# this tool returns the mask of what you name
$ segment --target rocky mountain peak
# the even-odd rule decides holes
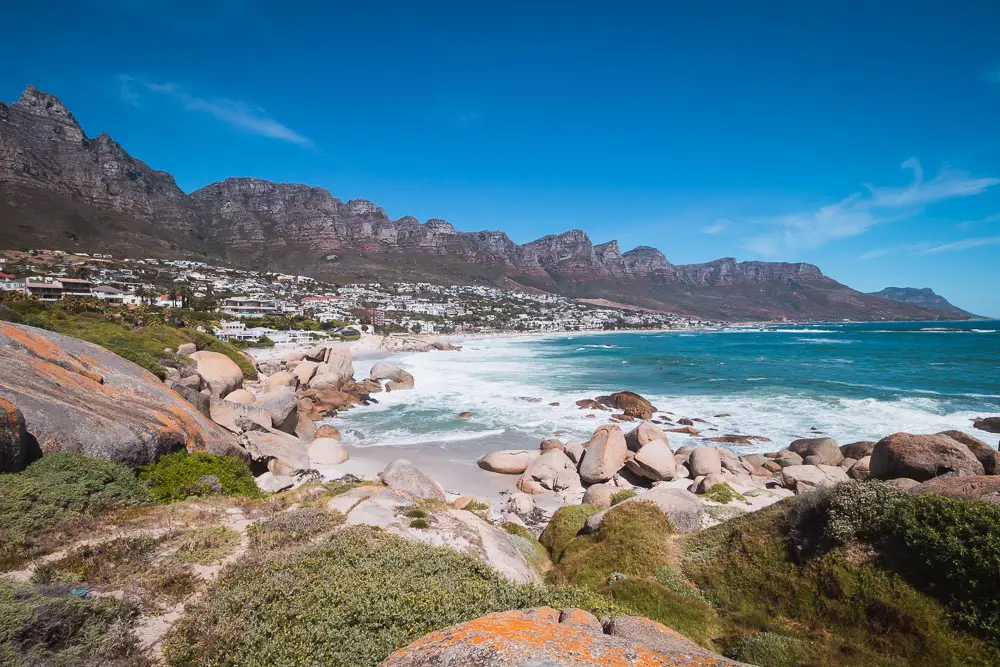
[[[63,120],[78,125],[72,114],[58,98],[51,94],[41,91],[29,84],[23,92],[15,106],[33,115]]]
[[[436,218],[432,218],[427,220],[425,224],[426,227],[438,234],[452,235],[457,233],[455,227],[450,223],[445,220]]]
[[[370,217],[388,220],[388,217],[383,209],[367,199],[352,199],[346,203],[346,207],[351,214],[361,217]]]

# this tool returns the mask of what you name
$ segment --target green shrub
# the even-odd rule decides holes
[[[516,523],[507,521],[503,523],[501,527],[509,534],[521,537],[530,540],[535,540],[535,536],[530,532],[526,526]]]
[[[763,632],[743,637],[739,640],[726,652],[727,656],[733,659],[762,667],[797,667],[802,664],[807,647],[806,643],[800,639],[770,632]]]
[[[557,563],[561,557],[566,545],[583,529],[586,518],[602,510],[598,506],[582,504],[584,505],[572,505],[559,508],[554,514],[539,538],[539,542],[548,550],[553,563]]]
[[[189,567],[172,560],[168,560],[156,565],[139,576],[135,581],[139,590],[147,596],[147,601],[155,602],[162,600],[174,605],[181,602],[196,591],[201,580]]]
[[[135,476],[133,472],[114,463],[70,453],[55,453],[44,456],[19,474],[0,474],[0,571],[14,567],[44,550],[46,540],[57,544],[59,534],[83,523],[85,518],[117,508],[140,505],[150,501],[148,490]]]
[[[240,535],[234,530],[226,526],[216,525],[193,530],[185,535],[176,554],[181,563],[196,563],[204,565],[215,564],[233,552],[240,543]]]
[[[709,645],[717,629],[718,621],[714,611],[708,603],[695,597],[672,590],[656,581],[641,577],[626,577],[610,584],[610,590],[617,608],[623,613],[643,616],[660,622],[698,643]]]
[[[494,612],[549,604],[561,608],[576,606],[607,614],[607,600],[586,591],[514,584],[478,559],[451,550],[408,541],[362,525],[335,531],[325,542],[275,551],[252,551],[235,564],[225,569],[219,581],[196,603],[190,605],[165,640],[165,655],[168,665],[206,667],[237,664],[247,667],[299,664],[368,666],[377,664],[393,652],[429,632]]]
[[[409,527],[419,529],[424,529],[429,528],[430,524],[426,519],[422,518],[415,518],[410,520]]]
[[[310,540],[316,536],[330,533],[347,519],[343,514],[331,512],[320,508],[300,508],[283,512],[269,519],[251,525],[248,530],[251,548],[256,550],[273,549],[299,543]]]
[[[428,517],[428,513],[424,510],[419,508],[414,508],[405,512],[405,516],[412,519],[424,519]]]
[[[211,486],[217,485],[223,495],[259,498],[261,494],[247,464],[239,458],[202,453],[189,453],[182,451],[161,457],[157,462],[140,468],[140,477],[149,483],[151,493],[156,501],[166,503],[183,500],[192,496],[203,495],[207,489],[206,478],[213,478]]]
[[[636,491],[631,489],[624,489],[614,493],[611,497],[611,505],[613,506],[618,504],[623,501],[638,495]]]
[[[611,508],[605,515],[597,534],[577,536],[568,543],[552,571],[553,582],[599,588],[607,583],[611,574],[617,572],[628,576],[649,577],[657,567],[668,564],[667,546],[671,536],[675,531],[672,521],[652,502],[634,501]]]
[[[0,582],[0,663],[18,667],[144,667],[150,663],[140,654],[133,632],[138,611],[133,606],[111,598],[83,599],[69,594],[69,588],[16,586]]]
[[[748,505],[751,504],[743,495],[737,492],[727,483],[722,482],[714,485],[708,489],[704,495],[706,499],[723,504],[727,504],[733,501],[739,501]]]
[[[90,545],[78,546],[60,559],[41,564],[35,569],[32,581],[39,584],[46,584],[54,582],[85,583],[96,585],[116,584],[148,568],[154,557],[158,539],[146,537],[122,537]]]
[[[892,525],[893,545],[887,557],[914,585],[948,604],[961,625],[994,642],[1000,642],[1000,506],[985,501],[967,501],[929,494],[908,497],[895,513]]]

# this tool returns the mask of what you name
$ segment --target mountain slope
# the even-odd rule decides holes
[[[871,295],[898,302],[944,312],[959,319],[989,319],[982,316],[976,315],[951,304],[948,300],[937,294],[930,288],[910,288],[888,287],[878,292],[871,293]]]
[[[860,293],[823,275],[817,266],[799,263],[739,262],[730,257],[702,264],[674,265],[656,248],[641,246],[623,253],[615,241],[594,245],[584,231],[572,230],[519,245],[501,231],[459,232],[445,220],[390,219],[382,208],[362,198],[344,202],[322,188],[236,177],[208,185],[188,195],[179,189],[171,175],[151,168],[132,156],[106,134],[90,140],[65,106],[55,97],[29,86],[15,104],[0,103],[0,247],[46,247],[70,250],[199,258],[266,270],[286,270],[336,281],[415,280],[434,282],[479,282],[549,291],[579,298],[602,299],[695,316],[731,319],[933,319],[947,316],[941,311]]]

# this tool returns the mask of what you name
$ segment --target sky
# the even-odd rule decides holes
[[[185,192],[227,177],[242,176],[322,186],[341,199],[367,198],[384,207],[391,217],[445,218],[461,230],[500,229],[519,243],[572,228],[584,229],[596,244],[616,238],[624,251],[639,244],[657,247],[675,264],[732,256],[742,260],[801,261],[818,264],[826,274],[864,292],[889,286],[930,287],[972,312],[1000,317],[1000,4],[993,0],[830,2],[751,0],[687,2],[530,1],[478,2],[272,2],[264,0],[38,0],[5,6],[1,32],[0,100],[14,101],[29,82],[63,100],[91,138],[105,131],[150,167],[171,172]]]

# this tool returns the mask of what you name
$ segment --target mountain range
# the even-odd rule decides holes
[[[339,200],[323,188],[246,178],[227,178],[186,195],[170,174],[150,168],[104,133],[90,140],[67,108],[56,97],[29,86],[15,104],[0,103],[0,247],[101,251],[132,256],[181,257],[223,262],[261,270],[285,270],[333,281],[416,280],[451,283],[478,282],[526,290],[541,290],[589,300],[726,320],[833,320],[940,319],[964,316],[953,311],[939,310],[933,301],[902,300],[858,292],[824,275],[818,267],[806,263],[739,262],[729,257],[702,264],[675,265],[653,246],[639,246],[623,253],[615,240],[595,245],[584,231],[573,230],[517,245],[502,231],[461,232],[444,219],[390,218],[382,208],[365,199]]]
[[[869,294],[899,302],[949,313],[958,319],[989,319],[983,316],[976,315],[954,305],[942,296],[937,294],[930,288],[912,288],[888,287],[880,291]]]

